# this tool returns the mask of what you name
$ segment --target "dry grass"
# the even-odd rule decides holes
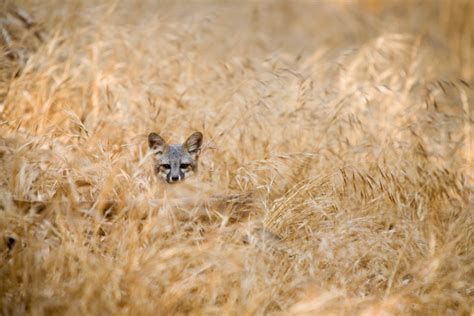
[[[467,315],[474,313],[473,90],[468,86],[474,82],[474,4],[470,1],[409,1],[402,3],[372,0],[353,2],[212,2],[136,1],[117,2],[34,0],[22,2],[49,33],[47,39],[32,54],[15,78],[11,73],[2,77],[8,86],[1,113],[0,164],[0,314],[166,315],[171,314],[343,314],[379,315],[402,314]],[[146,145],[146,134],[155,130],[170,140],[181,141],[196,129],[206,135],[199,176],[178,185],[169,185],[156,180]]]

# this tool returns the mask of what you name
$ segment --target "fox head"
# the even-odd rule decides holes
[[[197,171],[198,161],[203,138],[202,132],[195,132],[182,144],[167,144],[165,140],[159,135],[156,133],[150,133],[148,137],[149,148],[156,154],[154,155],[155,161],[155,174],[160,177],[164,178],[169,183],[174,183],[184,180],[187,175]]]

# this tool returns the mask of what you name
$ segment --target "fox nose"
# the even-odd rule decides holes
[[[167,177],[167,181],[170,183],[175,183],[180,181],[184,179],[185,175],[178,169],[175,169],[171,168],[171,170],[168,174]]]
[[[180,177],[178,176],[172,176],[171,178],[171,182],[175,182],[180,180]]]

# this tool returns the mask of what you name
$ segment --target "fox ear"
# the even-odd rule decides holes
[[[164,146],[165,148],[166,143],[162,137],[156,133],[153,132],[148,135],[148,138],[149,148],[156,151],[160,154],[164,153],[163,152]]]
[[[203,136],[201,132],[195,132],[185,141],[184,146],[189,153],[192,154],[199,154],[202,144]]]

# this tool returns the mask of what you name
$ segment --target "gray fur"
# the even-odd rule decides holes
[[[202,143],[202,134],[199,132],[195,132],[188,138],[184,144],[167,144],[162,137],[155,133],[150,133],[148,138],[149,142],[149,146],[155,153],[155,173],[159,176],[163,177],[168,183],[172,183],[184,180],[188,172],[197,172],[198,158]]]

